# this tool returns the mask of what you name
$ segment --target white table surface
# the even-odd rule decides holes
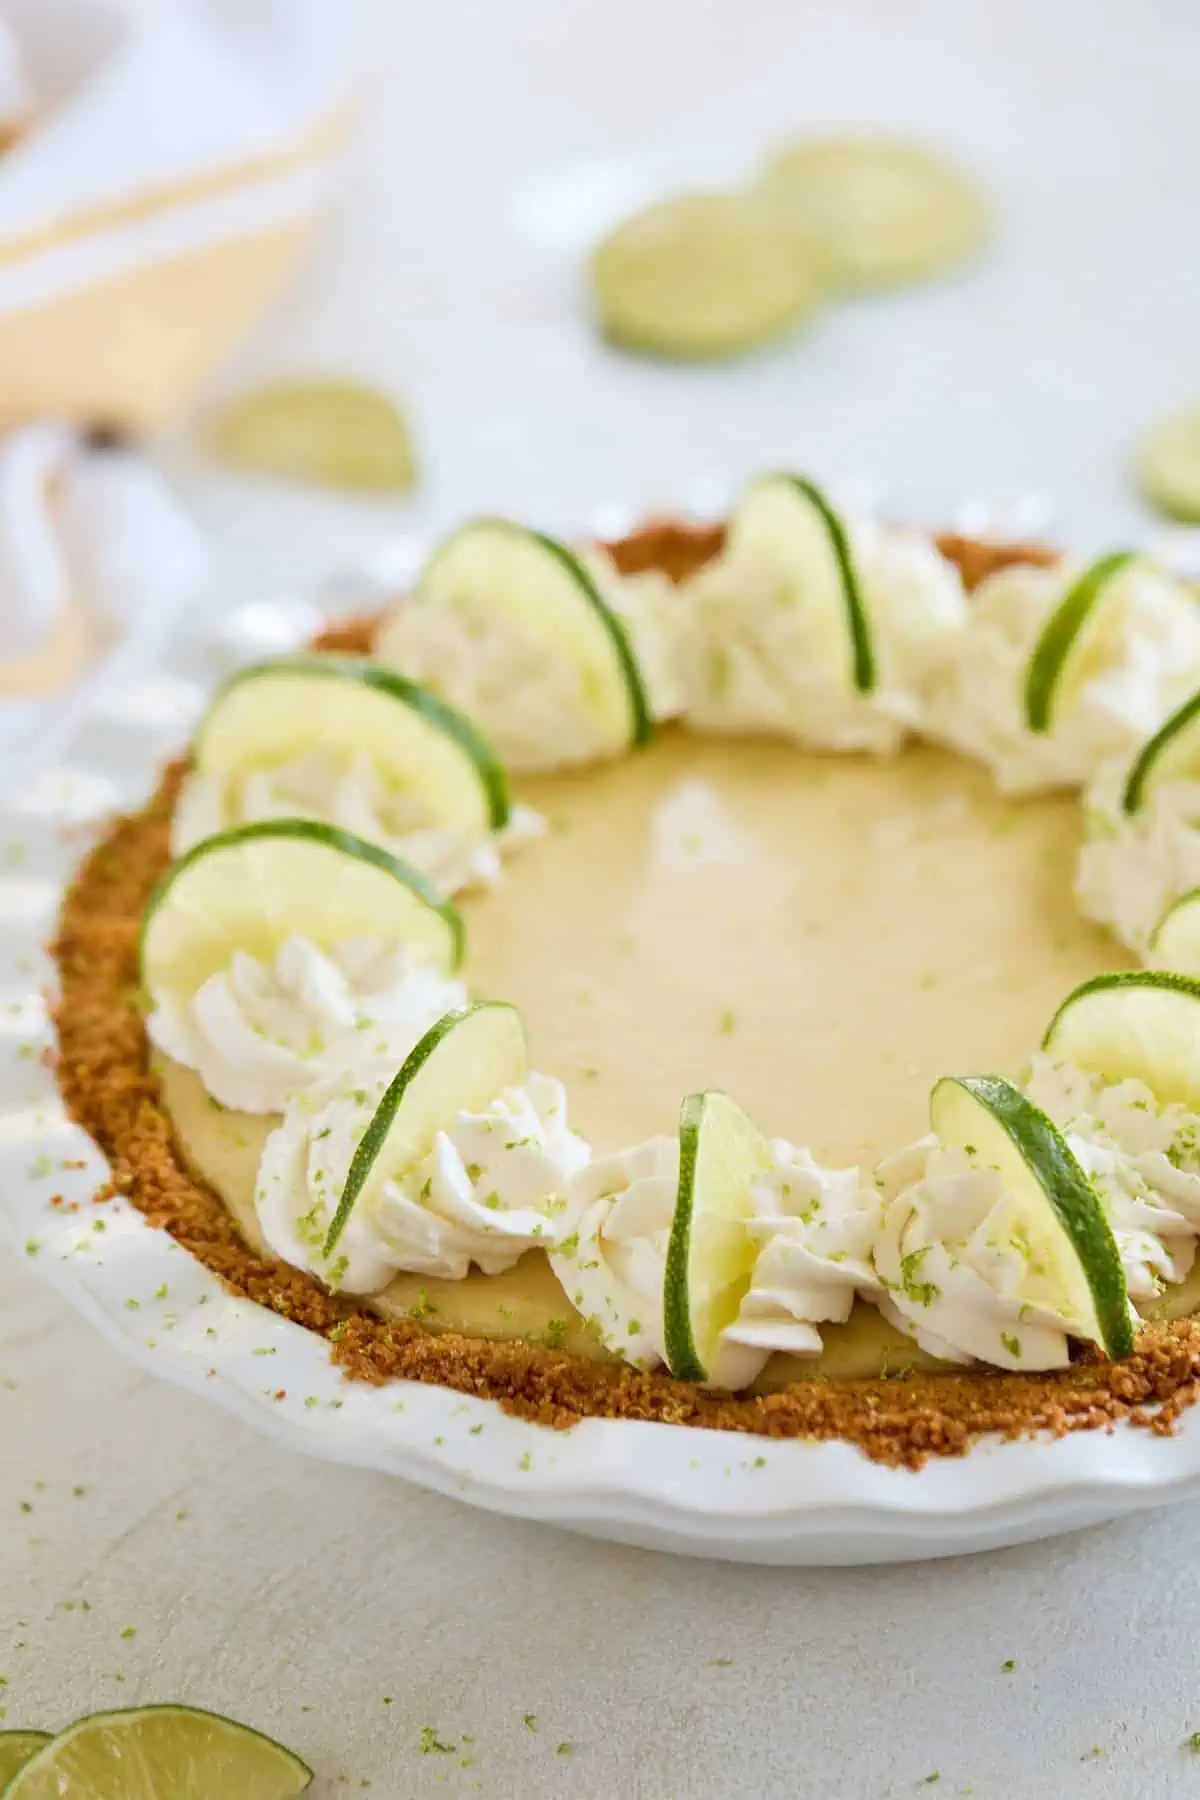
[[[662,503],[779,461],[873,480],[896,507],[931,518],[974,496],[1027,519],[1053,499],[1060,534],[1101,544],[1150,527],[1124,480],[1129,443],[1142,422],[1200,385],[1196,322],[1199,21],[1182,0],[1142,8],[1094,0],[966,8],[957,0],[605,0],[449,0],[413,9],[378,0],[370,15],[377,99],[344,214],[286,311],[229,376],[322,363],[393,381],[412,401],[426,455],[428,482],[410,507],[344,506],[223,479],[184,444],[169,459],[223,555],[222,602],[293,590],[382,537],[424,530],[481,506],[572,527],[599,502]],[[793,1573],[687,1563],[507,1523],[367,1474],[304,1462],[129,1367],[5,1251],[0,1256],[0,1666],[8,1724],[51,1725],[95,1706],[177,1697],[231,1711],[287,1739],[319,1767],[323,1795],[367,1788],[389,1799],[479,1793],[502,1800],[863,1800],[931,1791],[1008,1800],[1198,1794],[1200,1758],[1181,1743],[1200,1723],[1200,1523],[1186,1508],[1024,1550],[905,1570]],[[995,258],[955,285],[843,307],[800,342],[743,364],[694,372],[626,361],[595,346],[573,311],[569,262],[527,235],[553,226],[574,165],[644,153],[741,152],[792,122],[841,119],[914,125],[958,147],[990,176],[1005,216]],[[423,1726],[458,1750],[421,1754]]]

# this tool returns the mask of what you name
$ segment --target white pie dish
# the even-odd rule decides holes
[[[0,1219],[19,1252],[116,1343],[160,1375],[215,1398],[258,1427],[310,1454],[392,1473],[474,1504],[596,1535],[685,1553],[775,1564],[858,1563],[948,1555],[1035,1539],[1183,1497],[1200,1487],[1200,1428],[1189,1416],[1170,1439],[1126,1426],[1050,1440],[979,1444],[963,1459],[934,1459],[918,1473],[882,1467],[849,1445],[800,1443],[621,1420],[589,1420],[567,1433],[552,1432],[447,1390],[407,1383],[376,1389],[342,1380],[317,1337],[221,1290],[206,1270],[120,1199],[94,1209],[89,1198],[107,1176],[101,1154],[65,1116],[52,1073],[38,1053],[52,1041],[42,991],[49,970],[41,947],[52,928],[59,892],[80,852],[79,827],[143,793],[156,760],[182,740],[213,674],[228,657],[280,648],[313,628],[312,612],[255,608],[226,620],[219,643],[195,644],[185,657],[130,677],[116,706],[97,699],[79,723],[69,762],[39,777],[0,819]]]

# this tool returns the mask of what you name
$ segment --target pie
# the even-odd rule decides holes
[[[60,1082],[72,1113],[108,1154],[115,1186],[234,1290],[324,1336],[348,1378],[435,1382],[560,1427],[594,1414],[854,1442],[885,1462],[960,1453],[983,1434],[1092,1428],[1121,1417],[1169,1431],[1200,1377],[1200,899],[1200,607],[1190,587],[1127,552],[1080,563],[1045,549],[925,535],[843,516],[810,481],[778,475],[751,484],[724,529],[655,522],[618,543],[574,548],[501,520],[457,531],[388,614],[332,626],[308,652],[234,674],[144,810],[111,824],[68,890],[58,935]]]

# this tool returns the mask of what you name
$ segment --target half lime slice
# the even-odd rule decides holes
[[[334,655],[302,654],[259,664],[238,672],[218,691],[191,745],[197,771],[227,784],[252,769],[275,766],[318,751],[348,762],[365,755],[396,792],[419,798],[429,823],[477,837],[502,828],[510,818],[507,786],[502,768],[476,727],[418,684],[369,660]]]
[[[14,1731],[0,1732],[0,1795],[4,1792],[5,1786],[18,1771],[41,1749],[51,1741],[51,1734],[33,1731]]]
[[[825,253],[810,231],[784,210],[755,197],[735,194],[694,194],[658,203],[619,224],[598,246],[592,258],[591,279],[601,329],[613,342],[663,357],[699,359],[737,354],[774,338],[811,313],[824,292]]]
[[[1185,523],[1200,523],[1200,406],[1193,406],[1167,418],[1151,429],[1142,443],[1138,458],[1138,472],[1141,488],[1149,503],[1169,517]]]
[[[1149,958],[1157,969],[1200,977],[1200,888],[1194,888],[1180,896],[1170,905],[1148,939]]]
[[[141,978],[146,990],[193,993],[239,951],[269,962],[289,936],[300,935],[322,948],[355,938],[371,938],[384,947],[404,949],[417,961],[450,973],[461,965],[464,940],[462,917],[416,871],[381,848],[331,826],[310,820],[278,819],[247,825],[204,839],[171,867],[151,895],[145,914],[140,946]]]
[[[224,1717],[173,1704],[91,1715],[66,1729],[29,1759],[3,1791],[6,1800],[184,1800],[287,1800],[308,1790],[314,1774],[297,1756],[270,1738]]]
[[[755,480],[744,493],[729,525],[731,556],[757,560],[776,569],[788,584],[787,600],[818,623],[830,672],[847,686],[863,694],[875,688],[877,673],[873,637],[845,524],[818,487],[804,476],[781,472]]]
[[[1044,1036],[1043,1049],[1055,1057],[1113,1083],[1132,1078],[1143,1080],[1161,1103],[1179,1102],[1194,1110],[1200,1107],[1200,978],[1164,969],[1147,969],[1098,975],[1082,983],[1060,1006]]]
[[[578,674],[584,706],[614,752],[646,743],[652,732],[649,696],[626,628],[581,560],[570,548],[547,535],[503,519],[484,518],[464,526],[442,544],[421,573],[417,601],[468,615],[483,602],[492,618],[506,619],[523,634],[543,642]]]
[[[979,1164],[999,1172],[1006,1198],[993,1222],[997,1236],[1020,1247],[1028,1267],[1021,1298],[1062,1319],[1072,1333],[1099,1344],[1114,1359],[1131,1353],[1134,1341],[1124,1274],[1118,1248],[1095,1190],[1058,1129],[1019,1089],[1000,1077],[946,1077],[936,1083],[931,1098],[931,1126],[941,1144],[962,1148]]]
[[[830,250],[834,278],[846,287],[867,288],[913,280],[937,273],[979,250],[989,224],[987,205],[976,184],[943,156],[922,145],[894,137],[846,136],[801,139],[781,149],[768,163],[759,180],[759,191],[785,207]]]
[[[666,1256],[663,1311],[666,1358],[672,1374],[684,1380],[704,1381],[715,1365],[721,1334],[734,1322],[749,1285],[760,1245],[746,1225],[751,1213],[749,1194],[753,1179],[774,1167],[770,1143],[731,1097],[716,1089],[688,1096],[681,1108],[679,1185]]]
[[[521,1084],[528,1070],[528,1053],[521,1016],[514,1006],[497,1002],[481,1002],[444,1015],[419,1041],[383,1094],[353,1156],[338,1205],[325,1239],[324,1256],[330,1258],[354,1209],[376,1184],[403,1174],[429,1154],[439,1131],[448,1126],[459,1112],[482,1112],[504,1088]]]
[[[213,449],[224,462],[259,473],[358,492],[393,493],[411,488],[415,477],[415,459],[409,432],[398,406],[388,395],[357,382],[334,378],[309,378],[271,384],[237,398],[223,409],[210,429]]]
[[[1200,778],[1200,692],[1196,692],[1181,704],[1143,746],[1131,765],[1122,795],[1123,811],[1133,813],[1140,809],[1154,788],[1169,781]]]
[[[1072,582],[1046,623],[1031,656],[1026,673],[1024,700],[1026,723],[1032,732],[1048,733],[1064,707],[1068,706],[1110,651],[1112,630],[1119,608],[1115,578],[1134,561],[1134,552],[1121,550],[1096,559]]]

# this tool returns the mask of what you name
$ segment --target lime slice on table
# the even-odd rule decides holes
[[[585,704],[615,751],[644,744],[653,732],[649,698],[626,627],[604,598],[582,560],[567,546],[543,534],[507,520],[484,517],[459,529],[436,550],[419,579],[417,603],[470,612],[485,603],[489,614],[542,641],[579,673]]]
[[[1147,500],[1162,513],[1184,523],[1200,523],[1200,406],[1195,406],[1166,418],[1150,430],[1141,445],[1137,465],[1141,489]]]
[[[1200,976],[1200,888],[1194,888],[1180,896],[1170,904],[1148,939],[1148,952],[1154,966],[1160,970]]]
[[[352,1159],[337,1209],[326,1236],[324,1255],[330,1258],[356,1204],[377,1184],[402,1174],[429,1155],[438,1132],[450,1124],[459,1112],[482,1112],[504,1088],[520,1084],[527,1072],[528,1056],[523,1024],[518,1009],[504,1002],[480,1002],[444,1015],[418,1042],[382,1096]]]
[[[14,1731],[0,1732],[0,1794],[11,1777],[39,1750],[51,1741],[51,1734],[33,1731]]]
[[[1200,692],[1196,692],[1181,704],[1146,742],[1130,766],[1122,796],[1123,811],[1130,814],[1139,810],[1155,787],[1170,781],[1200,778]]]
[[[658,203],[619,224],[596,248],[591,263],[591,280],[601,329],[615,343],[666,357],[704,359],[745,351],[780,335],[810,313],[824,292],[824,254],[810,232],[783,210],[755,197],[730,194],[695,194]]]
[[[92,1715],[67,1728],[30,1759],[4,1790],[4,1800],[218,1800],[287,1800],[308,1790],[314,1773],[294,1754],[270,1738],[226,1718],[180,1706],[164,1705]]]
[[[1058,1129],[1020,1090],[999,1076],[947,1077],[937,1081],[931,1096],[931,1127],[941,1143],[964,1150],[980,1165],[997,1169],[1007,1196],[992,1223],[999,1239],[1010,1239],[1023,1248],[1028,1272],[1022,1298],[1063,1318],[1072,1333],[1099,1344],[1111,1357],[1126,1357],[1134,1347],[1125,1280],[1118,1248],[1095,1190]]]
[[[1134,552],[1121,550],[1095,560],[1072,582],[1047,620],[1027,665],[1024,695],[1025,721],[1032,732],[1045,733],[1052,729],[1056,717],[1104,662],[1119,613],[1119,588],[1114,579],[1134,561]]]
[[[300,935],[322,948],[354,938],[371,938],[384,947],[404,949],[417,961],[451,973],[461,964],[465,936],[461,917],[415,870],[377,846],[318,821],[279,818],[239,827],[202,841],[169,868],[147,903],[140,946],[141,980],[151,993],[167,989],[193,993],[239,951],[269,962],[289,936]]]
[[[729,544],[732,555],[757,559],[776,568],[794,590],[788,597],[814,619],[824,622],[830,669],[848,687],[865,694],[876,686],[877,667],[872,633],[845,525],[819,488],[805,477],[781,472],[758,479],[746,489],[729,524]]]
[[[364,755],[396,791],[420,799],[429,824],[480,837],[503,827],[509,820],[509,800],[504,770],[475,726],[421,686],[372,661],[347,656],[304,654],[275,659],[237,672],[217,693],[191,744],[196,771],[226,784],[256,768],[275,766],[318,751],[347,762]]]
[[[413,486],[416,470],[413,448],[405,421],[395,402],[385,394],[353,381],[318,378],[275,383],[250,392],[227,405],[211,427],[213,451],[226,463],[260,473],[358,492],[401,492]]]
[[[732,1098],[715,1089],[686,1097],[681,1108],[679,1185],[666,1258],[664,1282],[664,1342],[670,1371],[682,1380],[703,1381],[714,1366],[721,1334],[735,1319],[749,1285],[760,1245],[745,1224],[750,1215],[749,1190],[753,1179],[774,1166],[770,1143]]]
[[[866,288],[918,279],[936,273],[974,253],[986,238],[989,208],[975,183],[943,156],[919,144],[896,138],[844,136],[798,140],[776,152],[759,177],[758,192],[785,206],[828,247],[834,279],[849,288]]]
[[[1180,1102],[1195,1110],[1200,1107],[1200,979],[1165,969],[1146,969],[1098,975],[1082,983],[1061,1005],[1048,1027],[1041,1047],[1051,1055],[1114,1083],[1130,1078],[1144,1080],[1161,1104]]]

